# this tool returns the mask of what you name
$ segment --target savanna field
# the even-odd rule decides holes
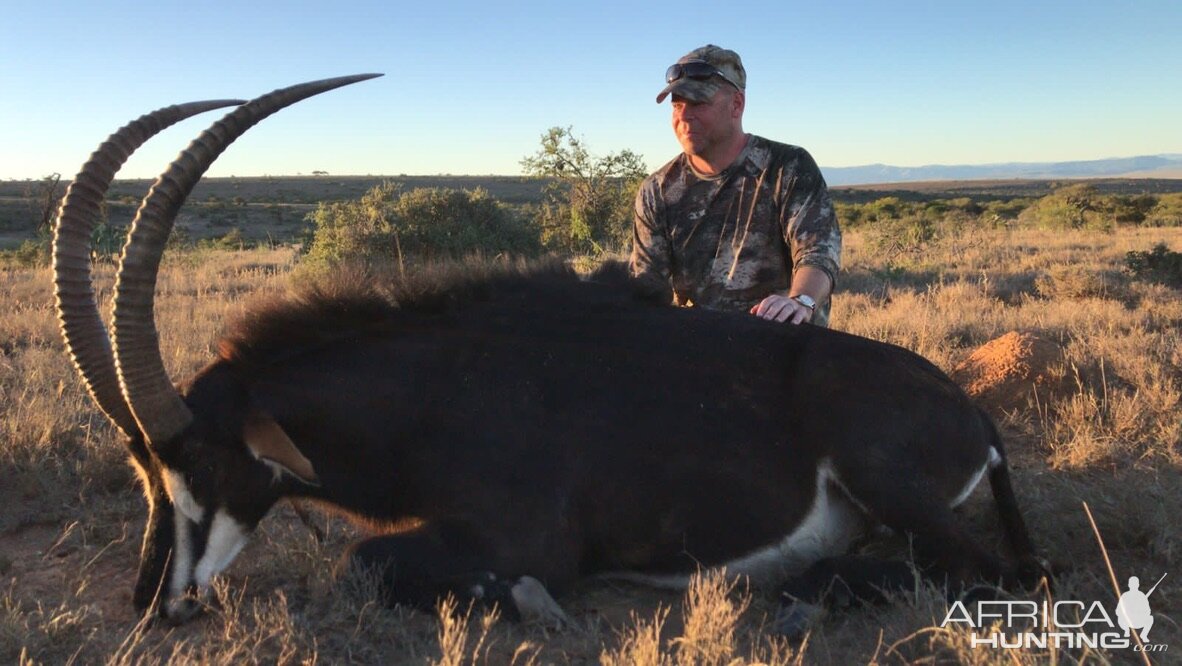
[[[146,506],[115,430],[94,406],[64,352],[54,312],[50,271],[31,248],[5,254],[0,276],[0,663],[39,664],[83,663],[794,664],[960,663],[991,664],[1182,663],[1182,315],[1182,227],[1124,223],[1119,216],[1137,208],[1077,209],[1079,223],[1050,228],[1036,219],[1075,202],[1069,194],[1042,204],[1031,199],[1016,208],[973,206],[957,200],[923,216],[898,199],[842,209],[846,248],[832,313],[833,327],[915,350],[973,390],[1001,427],[1013,469],[1013,483],[1037,548],[1059,571],[1054,588],[1015,592],[1015,600],[1100,602],[1111,613],[1129,575],[1141,578],[1143,591],[1168,573],[1152,596],[1154,653],[1083,647],[995,649],[973,645],[965,625],[939,626],[951,607],[942,590],[922,585],[889,604],[835,612],[802,642],[785,642],[767,632],[777,607],[774,595],[713,576],[698,577],[687,593],[658,591],[617,582],[587,581],[558,600],[575,624],[562,630],[507,622],[483,611],[450,607],[439,616],[380,606],[366,580],[334,580],[333,564],[357,530],[342,518],[285,502],[279,503],[217,585],[216,602],[202,617],[180,627],[140,622],[130,603]],[[277,220],[270,241],[221,227],[218,241],[181,243],[167,254],[158,284],[157,321],[165,364],[174,380],[188,377],[210,360],[220,330],[253,301],[282,293],[294,282],[330,276],[333,258],[361,242],[391,247],[363,258],[395,262],[403,272],[417,270],[411,251],[443,243],[428,230],[361,217],[349,223],[369,229],[360,235],[342,232],[349,211],[322,206],[310,214],[317,236],[301,253],[279,209],[254,210]],[[1005,548],[986,483],[960,511],[992,549]],[[494,218],[487,194],[453,199],[425,193],[406,201],[385,193],[406,221],[420,202]],[[544,250],[588,251],[612,246],[611,239],[552,227],[540,242]],[[499,221],[497,240],[516,252],[537,252],[537,238],[526,241],[512,211]],[[865,553],[907,557],[906,538],[881,535],[860,547]],[[95,269],[100,307],[109,312],[114,266],[101,255]],[[1156,214],[1145,204],[1141,220]]]

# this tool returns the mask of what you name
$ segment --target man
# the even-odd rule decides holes
[[[672,126],[684,152],[644,180],[637,195],[631,270],[635,277],[671,285],[677,304],[745,311],[773,321],[828,326],[831,294],[840,265],[841,236],[830,196],[817,164],[805,150],[743,132],[746,74],[738,54],[711,44],[688,53],[666,71],[666,86],[657,97],[658,104],[672,94]]]

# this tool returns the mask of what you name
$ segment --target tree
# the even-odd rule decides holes
[[[569,127],[551,127],[542,137],[539,152],[520,161],[526,175],[554,179],[547,187],[539,219],[544,244],[569,252],[599,254],[624,247],[630,238],[636,190],[648,171],[643,159],[637,154],[627,149],[601,157],[591,155],[582,140],[576,137]]]
[[[42,178],[31,186],[26,188],[26,195],[36,222],[36,231],[41,235],[49,235],[52,231],[55,214],[63,193],[59,192],[61,182],[61,174],[56,172]]]

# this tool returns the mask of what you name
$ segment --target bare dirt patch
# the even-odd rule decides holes
[[[8,563],[3,579],[16,591],[16,599],[27,604],[53,606],[67,602],[88,605],[105,620],[122,623],[134,623],[136,619],[131,601],[136,547],[126,536],[108,543],[89,543],[81,536],[79,523],[73,522],[64,525],[50,524],[29,525],[0,535],[0,550]]]
[[[987,410],[993,414],[1024,408],[1034,403],[1036,399],[1044,403],[1056,396],[1063,394],[1071,388],[1064,369],[1064,350],[1056,343],[1031,332],[1011,331],[986,343],[975,350],[951,372],[951,377]]]

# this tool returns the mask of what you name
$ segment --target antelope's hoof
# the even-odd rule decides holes
[[[794,641],[803,639],[822,619],[826,610],[821,606],[799,601],[789,601],[780,606],[772,625],[772,632]]]

